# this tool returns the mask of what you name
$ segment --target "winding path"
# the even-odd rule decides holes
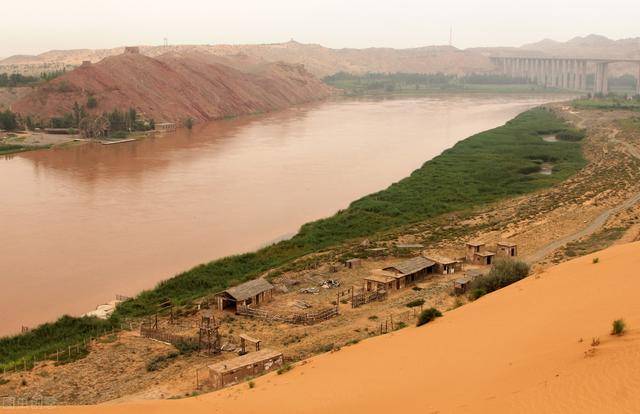
[[[582,229],[569,235],[563,237],[545,245],[537,251],[526,258],[529,263],[534,263],[539,261],[557,249],[571,242],[592,234],[601,228],[611,216],[631,207],[640,201],[640,193],[636,193],[622,203],[604,211],[600,214],[590,223]],[[630,155],[640,160],[640,151],[628,143],[618,140],[616,137],[620,131],[613,128],[608,136],[608,139],[623,146]],[[582,126],[583,119],[577,124]]]

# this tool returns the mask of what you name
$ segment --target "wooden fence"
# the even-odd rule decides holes
[[[9,373],[14,372],[27,371],[33,369],[39,363],[47,361],[54,361],[58,363],[70,362],[87,353],[93,341],[99,341],[102,337],[115,335],[119,332],[126,329],[133,329],[132,323],[123,323],[116,327],[106,330],[98,329],[92,334],[75,343],[69,345],[56,348],[55,352],[47,351],[40,352],[28,357],[23,358],[7,363],[1,365],[1,371],[3,375]]]
[[[284,315],[272,313],[264,310],[248,307],[238,307],[236,313],[239,315],[261,319],[300,325],[311,325],[333,318],[339,314],[337,306],[314,312],[310,312],[302,314]]]
[[[387,298],[387,291],[375,291],[373,292],[363,292],[356,294],[352,296],[351,304],[352,308],[356,308],[365,304],[375,301],[381,301]]]
[[[192,336],[186,336],[173,334],[160,330],[154,329],[148,326],[142,325],[140,327],[140,335],[144,337],[157,340],[163,342],[169,343],[175,345],[182,343],[186,343],[200,346],[199,345],[199,338]]]
[[[379,334],[384,334],[389,332],[406,326],[415,322],[416,318],[422,310],[422,306],[420,307],[414,307],[408,310],[399,313],[393,314],[387,316],[380,322],[379,329]]]

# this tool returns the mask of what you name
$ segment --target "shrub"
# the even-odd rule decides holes
[[[567,129],[556,134],[557,139],[565,141],[570,141],[574,142],[582,140],[586,135],[586,132],[583,130],[571,129]]]
[[[474,300],[486,294],[502,288],[522,279],[528,275],[530,270],[529,265],[521,261],[517,261],[510,259],[497,260],[488,274],[477,278],[472,281],[470,285],[470,299]]]
[[[372,315],[367,318],[370,320],[377,320],[379,319],[377,315]]]
[[[618,336],[623,334],[626,328],[626,325],[623,319],[617,319],[612,322],[612,334],[614,335],[618,335]]]
[[[596,257],[594,259],[593,257],[592,263],[595,264],[599,263],[599,259],[600,258]]]
[[[436,318],[442,316],[442,313],[438,310],[437,309],[432,307],[421,312],[418,318],[417,326],[421,326],[425,324],[430,322]]]
[[[198,344],[197,344],[193,342],[184,341],[180,341],[175,344],[175,346],[181,354],[189,354],[200,349]]]
[[[407,303],[405,306],[410,308],[422,306],[425,302],[425,300],[423,299],[415,299],[417,300],[413,300]]]
[[[281,375],[293,369],[293,366],[290,364],[288,363],[286,364],[277,370],[277,374],[280,375]]]
[[[175,351],[165,355],[160,355],[155,357],[147,363],[146,370],[149,372],[155,371],[163,368],[167,365],[170,360],[177,358],[179,354]]]
[[[249,381],[248,384],[249,388],[254,388],[255,386],[255,382],[253,381]]]

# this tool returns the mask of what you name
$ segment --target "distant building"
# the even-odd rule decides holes
[[[271,301],[275,287],[265,279],[259,278],[250,281],[228,289],[215,295],[216,305],[219,310],[229,309],[236,310],[238,307],[257,306],[263,303]]]
[[[217,363],[209,366],[209,379],[213,387],[217,389],[241,382],[247,378],[259,375],[263,373],[277,369],[284,365],[284,358],[281,352],[266,349],[250,353],[228,360]]]
[[[130,47],[125,47],[124,53],[129,54],[139,54],[140,52],[139,47],[135,46],[134,47],[128,46]]]
[[[176,129],[176,123],[164,122],[162,123],[156,123],[155,126],[155,130],[161,132],[168,132],[175,131]]]
[[[468,262],[474,262],[474,258],[476,253],[483,251],[485,247],[485,242],[480,242],[472,241],[466,243],[466,258]]]
[[[466,247],[466,258],[467,262],[476,264],[481,265],[490,265],[493,263],[494,257],[496,253],[485,250],[486,243],[482,242],[467,242]]]
[[[476,252],[473,259],[473,263],[480,265],[491,265],[493,264],[496,253],[487,251]]]
[[[456,279],[454,282],[454,293],[458,295],[465,294],[468,289],[471,280],[470,279],[465,277],[465,278]]]
[[[501,256],[510,257],[515,257],[518,255],[517,246],[515,243],[511,242],[507,242],[503,241],[504,242],[498,242],[497,245],[497,254]]]
[[[434,262],[421,256],[418,256],[384,268],[371,275],[364,278],[365,285],[364,287],[365,291],[375,291],[383,289],[388,291],[395,290],[400,290],[417,281],[423,279],[428,275],[434,273]]]
[[[354,259],[350,259],[345,262],[345,266],[350,269],[354,269],[362,266],[362,260],[358,258],[352,258]]]
[[[92,65],[92,62],[88,60],[83,60],[81,66],[83,67],[87,67]]]
[[[434,270],[435,273],[444,274],[453,274],[457,271],[460,271],[462,268],[462,263],[458,260],[450,258],[432,254],[428,255],[424,255],[427,259],[435,263]]]

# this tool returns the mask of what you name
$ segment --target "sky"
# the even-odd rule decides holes
[[[616,39],[640,36],[640,2],[636,0],[583,1],[565,0],[506,1],[502,0],[421,0],[366,1],[360,0],[181,0],[176,1],[122,0],[4,0],[0,15],[0,58],[18,54],[37,54],[51,49],[106,48],[128,45],[161,45],[166,37],[170,44],[268,43],[283,42],[292,39],[304,43],[318,43],[328,47],[389,47],[402,48],[449,43],[450,29],[453,29],[453,45],[460,48],[483,46],[517,46],[547,38],[563,41],[593,33]]]

